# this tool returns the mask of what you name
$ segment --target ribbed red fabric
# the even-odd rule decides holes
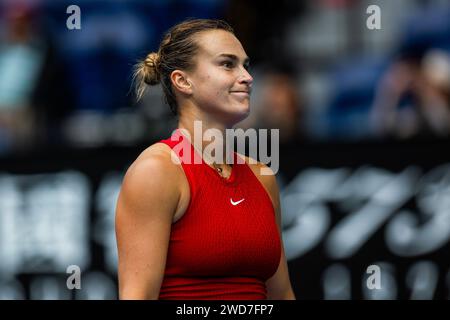
[[[234,153],[234,163],[230,177],[226,179],[220,177],[214,169],[205,163],[189,141],[177,129],[170,138],[160,141],[171,147],[182,160],[182,166],[190,186],[190,203],[184,215],[172,225],[165,271],[159,297],[161,299],[212,300],[240,300],[267,299],[267,293],[265,282],[276,272],[281,256],[281,243],[276,223],[274,209],[269,195],[246,163],[236,164],[238,155]],[[183,152],[180,147],[183,143],[191,153],[190,158],[183,159]],[[195,157],[199,164],[193,162]]]

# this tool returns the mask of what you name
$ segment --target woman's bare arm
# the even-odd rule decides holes
[[[142,160],[138,158],[128,170],[124,178],[116,209],[116,232],[119,261],[118,273],[119,281],[119,299],[158,299],[160,289],[164,274],[172,221],[174,215],[176,211],[180,195],[179,183],[176,165],[170,162],[170,156],[158,150],[154,152],[150,151]]]
[[[266,281],[268,300],[295,300],[296,298],[292,288],[288,270],[287,260],[285,254],[283,242],[281,244],[281,256],[278,268],[274,275]],[[266,184],[273,202],[280,238],[282,241],[282,232],[281,209],[279,195],[279,190],[276,182],[275,175],[267,177]]]

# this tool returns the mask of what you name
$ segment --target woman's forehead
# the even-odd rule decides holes
[[[213,58],[222,54],[232,54],[238,57],[243,60],[246,58],[246,54],[241,44],[237,38],[231,33],[227,31],[223,30],[208,30],[210,31],[200,32],[196,40],[199,46],[200,53]]]

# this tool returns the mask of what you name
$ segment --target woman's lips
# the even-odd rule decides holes
[[[229,92],[232,94],[239,97],[244,98],[249,98],[250,94],[249,92],[245,91],[231,91],[233,92]]]

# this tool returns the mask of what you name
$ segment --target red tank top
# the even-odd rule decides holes
[[[219,176],[215,169],[206,164],[187,138],[177,129],[169,139],[159,141],[166,144],[175,151],[180,149],[179,143],[184,144],[191,152],[191,162],[181,159],[181,164],[190,187],[190,201],[187,209],[182,217],[172,225],[164,276],[159,295],[159,299],[226,300],[238,300],[267,299],[267,293],[265,283],[276,271],[281,257],[281,244],[272,201],[263,186],[246,163],[237,163],[237,154],[233,152],[234,162],[230,177],[226,179]],[[178,151],[179,156],[183,157],[183,151]],[[198,165],[193,162],[197,156]]]

